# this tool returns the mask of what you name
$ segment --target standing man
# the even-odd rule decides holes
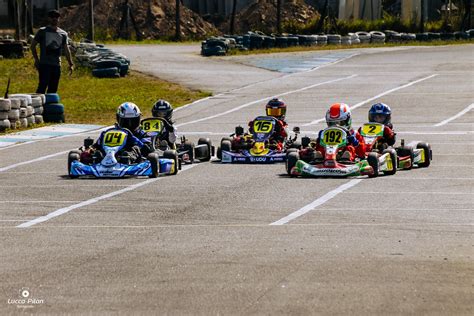
[[[62,50],[64,49],[67,60],[69,64],[69,73],[71,74],[74,68],[74,66],[68,44],[68,36],[65,31],[58,27],[59,23],[60,13],[56,10],[48,11],[48,26],[39,29],[31,43],[31,49],[35,62],[35,67],[38,71],[39,75],[39,83],[36,93],[46,93],[46,88],[48,93],[56,93],[58,88],[59,81],[61,73],[61,60]],[[40,47],[40,58],[38,58],[36,47],[39,43]]]

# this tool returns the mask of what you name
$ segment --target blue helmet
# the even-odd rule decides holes
[[[391,123],[391,110],[389,106],[383,103],[377,103],[372,105],[369,111],[368,118],[369,122],[373,122],[380,123],[386,125]]]

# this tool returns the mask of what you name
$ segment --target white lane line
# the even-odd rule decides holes
[[[175,126],[179,127],[200,122],[219,117],[239,110],[254,104],[265,101],[272,98],[279,97],[287,95],[294,93],[303,91],[317,87],[323,85],[333,83],[344,80],[350,79],[355,77],[358,75],[353,75],[349,76],[322,82],[308,86],[298,89],[289,91],[275,95],[262,98],[258,100],[252,101],[247,103],[223,112],[213,115],[195,120],[186,122],[184,123],[178,124]]]
[[[375,96],[358,103],[350,107],[351,111],[369,102],[396,91],[399,90],[403,89],[423,81],[427,80],[436,76],[438,76],[438,74],[434,74],[429,76],[428,76],[415,81],[410,82],[404,85],[400,86],[394,88],[381,93]],[[324,121],[325,119],[326,118],[322,118],[313,121],[309,123],[304,124],[301,126],[307,126],[316,124]]]
[[[14,203],[21,204],[40,203],[51,203],[55,204],[68,203],[79,203],[82,201],[76,200],[20,200],[22,201],[14,200],[0,200],[0,204],[4,203],[7,204]]]
[[[436,127],[438,127],[444,125],[457,118],[458,118],[468,112],[474,108],[474,103],[472,103],[460,112],[453,116],[441,122],[434,125]]]
[[[390,193],[403,194],[419,194],[440,195],[472,195],[472,192],[440,192],[420,191],[390,191],[386,190],[388,191],[383,191],[379,192],[375,191],[366,191],[358,192],[360,191],[348,192],[344,193],[347,194],[360,194],[358,195],[365,194],[381,194],[381,195]]]
[[[90,134],[91,133],[96,133],[104,130],[112,126],[106,126],[108,127],[104,127],[93,130],[90,130],[78,133],[65,135],[54,137],[45,138],[36,140],[19,143],[14,144],[3,147],[0,148],[0,151],[3,150],[25,145],[33,143],[48,141],[52,139],[56,140],[59,139],[77,136]]]
[[[96,203],[100,201],[128,192],[149,184],[158,181],[164,177],[159,177],[157,178],[149,179],[145,181],[135,184],[117,191],[112,192],[101,196],[97,197],[72,205],[59,209],[48,214],[29,221],[19,225],[15,227],[19,228],[27,228],[32,226],[49,220],[69,212],[75,209],[79,208]],[[186,171],[198,165],[197,164],[193,165],[184,166],[180,172]]]
[[[362,181],[361,179],[354,179],[346,183],[327,193],[321,197],[317,199],[311,203],[305,206],[283,218],[268,225],[283,225],[305,214],[319,206],[325,203],[344,191],[356,185]]]
[[[257,82],[253,83],[234,89],[217,94],[213,96],[206,97],[202,99],[197,100],[193,102],[174,109],[175,112],[184,109],[188,107],[202,102],[208,100],[217,99],[226,95],[248,88],[252,87],[274,80],[281,80],[289,77],[294,76],[299,74],[312,72],[322,68],[336,64],[344,61],[355,56],[359,55],[359,53],[355,53],[340,59],[333,62],[327,63],[306,71],[288,74],[275,78],[267,79]]]
[[[24,165],[40,161],[48,159],[54,157],[64,154],[68,153],[71,150],[66,150],[68,151],[64,151],[49,155],[26,161],[18,163],[4,167],[0,168],[0,172],[2,172],[8,170]]]
[[[75,228],[108,229],[121,228],[119,229],[127,228],[132,229],[155,228],[214,228],[224,228],[228,227],[241,228],[255,227],[264,228],[269,228],[270,225],[266,224],[175,224],[177,225],[170,224],[168,225],[165,224],[161,225],[57,225],[37,226],[32,228],[41,229],[50,229],[54,228],[59,229],[69,228],[73,229]],[[388,226],[392,228],[421,227],[443,227],[448,225],[451,227],[469,227],[474,226],[474,223],[441,222],[437,223],[427,223],[425,222],[415,223],[411,222],[394,222],[372,223],[353,223],[355,222],[347,223],[300,223],[296,224],[290,223],[284,226],[289,227],[318,227],[331,226],[335,227],[380,226]],[[11,229],[16,227],[10,226],[3,227],[0,227],[0,229]]]

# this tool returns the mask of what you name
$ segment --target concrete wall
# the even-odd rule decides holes
[[[339,0],[339,19],[356,19],[373,20],[382,18],[382,0]]]

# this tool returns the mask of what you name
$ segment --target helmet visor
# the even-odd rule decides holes
[[[266,112],[267,116],[271,116],[278,117],[285,115],[285,109],[279,108],[266,108]]]

